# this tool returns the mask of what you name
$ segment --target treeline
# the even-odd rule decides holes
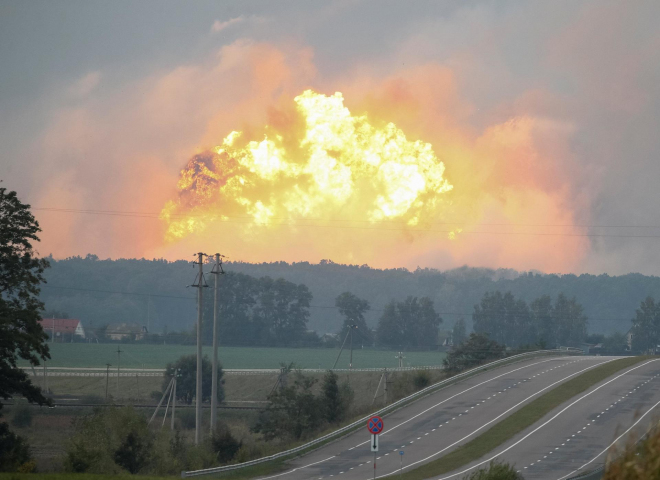
[[[221,277],[220,281],[221,293],[218,297],[219,335],[222,344],[231,345],[309,345],[319,344],[320,340],[315,332],[308,331],[307,327],[310,316],[310,304],[313,296],[305,285],[292,283],[283,279],[273,279],[269,277],[258,278],[232,272]],[[206,294],[204,305],[203,337],[207,342],[212,338],[213,318],[213,294]]]
[[[335,264],[329,260],[317,264],[276,262],[258,264],[227,262],[225,271],[246,274],[256,278],[268,276],[307,286],[314,299],[307,328],[322,333],[338,331],[343,320],[333,305],[337,296],[348,291],[368,301],[373,308],[365,314],[365,321],[372,329],[376,328],[381,311],[393,298],[400,302],[409,296],[430,298],[447,323],[452,324],[461,316],[465,317],[467,328],[471,328],[471,311],[487,291],[509,292],[528,303],[545,294],[555,297],[562,292],[578,298],[590,320],[589,328],[594,332],[608,333],[627,330],[631,314],[643,299],[650,295],[660,299],[660,278],[635,274],[612,277],[607,275],[547,275],[536,273],[522,273],[505,269],[495,270],[464,267],[444,272],[431,269],[408,270],[404,269],[376,269],[365,266]],[[43,287],[41,296],[48,308],[67,312],[75,318],[80,318],[86,327],[119,322],[130,322],[151,326],[151,332],[190,330],[196,320],[195,294],[185,287],[193,283],[194,273],[189,262],[136,259],[102,260],[93,255],[62,260],[51,259],[51,267],[46,273],[48,284]],[[131,292],[139,295],[129,295],[117,292]]]
[[[225,266],[225,271],[245,274],[255,278],[282,278],[296,285],[305,284],[314,298],[307,327],[320,333],[337,333],[344,319],[334,307],[335,298],[347,291],[369,302],[372,308],[364,314],[365,323],[372,329],[376,328],[383,309],[391,300],[402,301],[408,297],[429,297],[447,324],[452,325],[463,315],[468,330],[472,328],[471,312],[487,291],[509,292],[528,303],[546,294],[555,299],[559,293],[578,298],[590,320],[589,331],[607,334],[617,331],[627,331],[633,312],[648,295],[660,299],[660,278],[635,274],[612,277],[607,275],[548,275],[536,273],[521,273],[511,270],[492,270],[465,267],[448,271],[421,269],[410,271],[403,269],[376,269],[365,266],[335,264],[329,260],[318,264],[277,262],[257,264],[229,261]],[[41,298],[49,309],[62,311],[82,320],[85,328],[114,323],[131,323],[150,326],[150,332],[191,330],[196,320],[196,306],[194,292],[185,287],[193,283],[195,275],[190,262],[136,259],[102,260],[93,255],[62,260],[51,259],[51,267],[45,274],[48,283],[42,287]],[[211,289],[205,289],[206,294],[211,295]]]
[[[539,345],[549,348],[561,346],[576,346],[585,341],[588,321],[583,308],[574,297],[569,299],[561,292],[554,301],[549,295],[544,295],[534,300],[528,305],[524,300],[515,298],[511,292],[503,293],[497,292],[487,292],[478,304],[474,306],[473,321],[474,331],[485,335],[498,343],[515,348],[525,345]]]

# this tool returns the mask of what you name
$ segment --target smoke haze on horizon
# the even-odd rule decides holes
[[[220,249],[235,261],[323,260],[385,266],[450,268],[465,265],[561,272],[660,274],[660,238],[629,238],[660,236],[660,188],[660,32],[656,26],[660,4],[654,1],[556,1],[353,2],[197,2],[193,8],[176,2],[4,2],[0,9],[0,138],[4,147],[0,159],[0,180],[34,206],[66,209],[156,213],[154,218],[35,211],[43,229],[40,252],[58,257],[94,253],[102,257],[145,257],[187,258],[195,251]],[[442,205],[420,220],[434,233],[368,223],[372,230],[356,228],[358,221],[368,221],[368,212],[334,211],[324,222],[349,221],[338,229],[302,225],[318,221],[319,213],[286,217],[294,226],[249,231],[232,220],[175,242],[165,240],[167,225],[156,217],[166,203],[177,199],[181,171],[192,157],[215,148],[232,131],[242,131],[245,137],[260,142],[269,131],[282,134],[284,144],[298,138],[301,128],[293,100],[308,88],[327,96],[340,92],[350,115],[367,117],[378,129],[391,122],[411,141],[429,143],[452,189],[438,196]],[[341,155],[328,149],[328,157]]]

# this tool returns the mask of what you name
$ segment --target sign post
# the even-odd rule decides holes
[[[402,476],[403,462],[403,458],[404,452],[402,449],[400,452],[399,450],[400,460],[400,479]]]
[[[367,427],[369,431],[372,435],[371,446],[371,450],[374,454],[374,474],[373,478],[375,480],[376,476],[376,454],[378,451],[378,436],[382,431],[384,427],[384,423],[381,417],[377,416],[374,416],[369,419],[367,423]]]

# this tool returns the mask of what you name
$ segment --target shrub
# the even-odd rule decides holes
[[[176,362],[167,364],[163,379],[162,388],[164,392],[171,381],[173,374],[178,371],[176,395],[177,401],[190,405],[194,400],[196,392],[196,382],[197,360],[196,355],[181,356]],[[202,401],[210,400],[211,396],[212,380],[212,364],[208,357],[204,356],[202,359]],[[221,403],[224,399],[224,388],[223,371],[220,365],[217,374],[218,387],[217,394],[217,400]]]
[[[16,471],[23,465],[31,461],[31,457],[28,445],[24,439],[10,431],[8,426],[5,422],[0,422],[0,471]]]
[[[660,480],[660,428],[656,426],[655,428],[651,430],[646,438],[638,443],[631,436],[626,447],[615,460],[609,462],[603,476],[603,480],[616,480],[620,479],[631,480]]]
[[[523,476],[516,472],[516,470],[513,466],[503,462],[491,461],[488,467],[479,469],[471,473],[467,478],[469,480],[524,480]]]
[[[131,407],[99,409],[91,415],[82,418],[77,421],[75,432],[67,447],[64,464],[65,470],[75,472],[104,473],[110,474],[125,471],[136,473],[146,466],[151,456],[153,443],[153,434],[148,430],[146,419]]]
[[[14,406],[14,414],[12,419],[11,424],[16,427],[23,428],[31,426],[33,416],[32,412],[30,408],[27,404],[22,403]]]
[[[242,445],[242,443],[232,436],[231,432],[228,426],[222,422],[217,422],[215,431],[210,440],[212,450],[216,454],[217,460],[221,463],[227,463],[232,460]]]
[[[24,463],[19,466],[17,470],[18,473],[27,474],[36,472],[36,463],[33,459],[29,461]]]
[[[430,373],[426,370],[419,370],[414,373],[413,379],[413,384],[416,390],[420,390],[430,385],[431,379]]]
[[[114,459],[116,464],[133,474],[138,473],[148,462],[151,452],[151,440],[150,436],[141,435],[131,430],[126,437],[121,442],[119,446],[114,453]]]
[[[280,389],[270,397],[271,402],[267,408],[260,414],[258,422],[254,428],[255,432],[263,433],[265,439],[270,440],[277,438],[286,438],[298,440],[304,436],[309,437],[319,430],[318,415],[323,409],[321,398],[315,396],[311,390],[317,380],[303,376],[298,372],[295,377],[294,385]]]
[[[505,353],[505,346],[501,345],[484,335],[472,333],[465,342],[452,350],[443,361],[444,368],[448,371],[453,373],[477,366],[488,361],[504,357]]]

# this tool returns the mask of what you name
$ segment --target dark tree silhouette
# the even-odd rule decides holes
[[[177,400],[187,404],[191,404],[195,397],[196,391],[196,372],[197,364],[196,355],[181,356],[176,362],[167,365],[163,380],[162,389],[165,390],[175,372],[178,372],[177,383]],[[202,360],[202,401],[210,400],[211,396],[212,378],[212,363],[205,355]],[[224,373],[220,365],[218,371],[218,402],[224,401],[224,381],[222,378]]]
[[[40,360],[49,359],[49,350],[45,341],[47,337],[38,322],[44,305],[38,299],[44,271],[49,265],[48,261],[37,257],[32,245],[32,241],[39,241],[37,235],[40,230],[38,223],[29,210],[29,206],[20,202],[15,192],[9,192],[4,188],[0,188],[0,398],[7,399],[15,395],[22,395],[32,402],[40,404],[48,403],[38,386],[33,385],[25,371],[17,367],[17,362],[20,357],[34,366],[40,365]]]

